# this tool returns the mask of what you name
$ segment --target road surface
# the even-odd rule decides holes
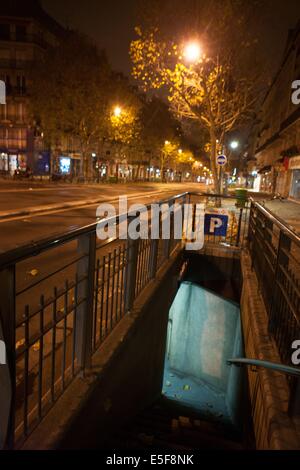
[[[96,209],[100,203],[115,198],[115,204],[120,195],[127,195],[135,203],[149,203],[153,201],[157,201],[188,190],[197,191],[204,191],[206,187],[199,184],[147,184],[111,185],[104,184],[91,186],[75,185],[63,185],[27,186],[23,185],[19,186],[13,183],[13,187],[0,185],[0,213],[14,212],[20,210],[39,208],[43,211],[43,205],[46,212],[32,215],[20,216],[3,219],[0,216],[0,253],[49,236],[64,232],[71,228],[87,225],[96,221]],[[48,209],[49,205],[82,202],[83,207],[79,207],[59,210],[49,213]],[[84,206],[89,199],[99,199],[99,203],[88,206]]]

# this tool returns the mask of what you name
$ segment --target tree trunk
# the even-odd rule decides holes
[[[164,174],[165,160],[165,156],[163,153],[160,160],[160,176],[161,182],[164,182]]]
[[[164,163],[161,163],[160,168],[160,176],[161,182],[164,182]]]
[[[138,164],[135,177],[135,181],[139,181],[139,178],[141,165],[139,162]]]
[[[91,159],[88,152],[83,151],[82,156],[83,154],[83,175],[86,182],[90,181],[89,180],[92,176],[91,163]]]
[[[211,130],[210,132],[211,150],[210,155],[212,174],[213,172],[214,189],[214,193],[219,195],[221,192],[221,183],[220,179],[217,165],[216,161],[217,141],[214,130]],[[216,207],[221,207],[221,198],[216,198]]]

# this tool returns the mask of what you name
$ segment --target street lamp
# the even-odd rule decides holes
[[[166,146],[170,144],[171,143],[167,140],[166,139],[165,144]]]
[[[184,152],[183,151],[182,149],[179,149],[178,152],[180,155]]]
[[[184,53],[184,55],[188,62],[198,62],[200,59],[202,54],[202,50],[200,45],[198,42],[194,41],[189,43],[185,46]]]
[[[234,140],[234,142],[233,140],[230,144],[230,146],[232,150],[236,150],[239,146],[239,142]]]
[[[114,108],[114,116],[116,117],[120,117],[120,116],[122,112],[122,111],[121,107],[117,106]]]

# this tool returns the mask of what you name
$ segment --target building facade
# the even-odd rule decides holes
[[[292,83],[300,78],[300,21],[296,28],[290,32],[282,63],[264,99],[260,116],[260,125],[256,142],[255,160],[248,169],[258,176],[255,184],[258,190],[271,193],[280,193],[282,196],[300,200],[300,105],[295,105],[292,101]]]
[[[0,9],[0,79],[6,83],[6,105],[0,105],[0,175],[14,175],[17,169],[22,172],[29,170],[38,174],[47,174],[50,169],[49,153],[44,150],[41,140],[35,144],[36,138],[35,131],[31,124],[28,107],[30,96],[30,74],[34,68],[34,64],[41,59],[47,47],[56,45],[64,33],[64,29],[51,18],[41,7],[38,1],[30,0],[26,2],[11,0],[7,2],[2,2]]]

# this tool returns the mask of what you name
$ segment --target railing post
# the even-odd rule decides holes
[[[158,239],[155,239],[151,240],[151,248],[150,267],[149,265],[150,273],[150,279],[154,279],[156,275],[158,258],[159,241]]]
[[[135,293],[137,272],[138,257],[139,245],[140,239],[139,238],[135,240],[130,238],[128,234],[127,249],[126,251],[127,255],[127,260],[125,274],[125,278],[124,282],[125,282],[124,288],[125,296],[124,302],[125,308],[125,313],[129,312],[132,308],[135,297]],[[129,217],[129,224],[131,219],[132,221],[132,217]]]
[[[173,232],[173,228],[174,222],[173,224],[174,218],[174,213],[170,211],[170,206],[171,208],[174,202],[172,201],[168,203],[170,222],[170,237],[167,239],[163,239],[163,254],[165,259],[169,259],[171,250],[171,239]]]
[[[79,282],[77,292],[78,297],[75,302],[81,302],[77,309],[76,324],[76,355],[79,367],[84,370],[91,366],[92,346],[93,320],[94,296],[95,271],[96,251],[96,233],[94,230],[87,234],[83,235],[78,238],[78,253],[81,258],[77,264],[77,277]]]
[[[239,247],[241,235],[242,220],[243,212],[243,208],[240,208],[239,218],[238,223],[237,238],[236,243],[236,247]]]
[[[13,449],[14,445],[15,413],[16,374],[16,358],[15,349],[16,337],[15,298],[16,294],[15,289],[15,265],[12,265],[0,272],[0,318],[5,346],[6,352],[6,364],[0,366],[1,401],[0,404],[0,448]]]

